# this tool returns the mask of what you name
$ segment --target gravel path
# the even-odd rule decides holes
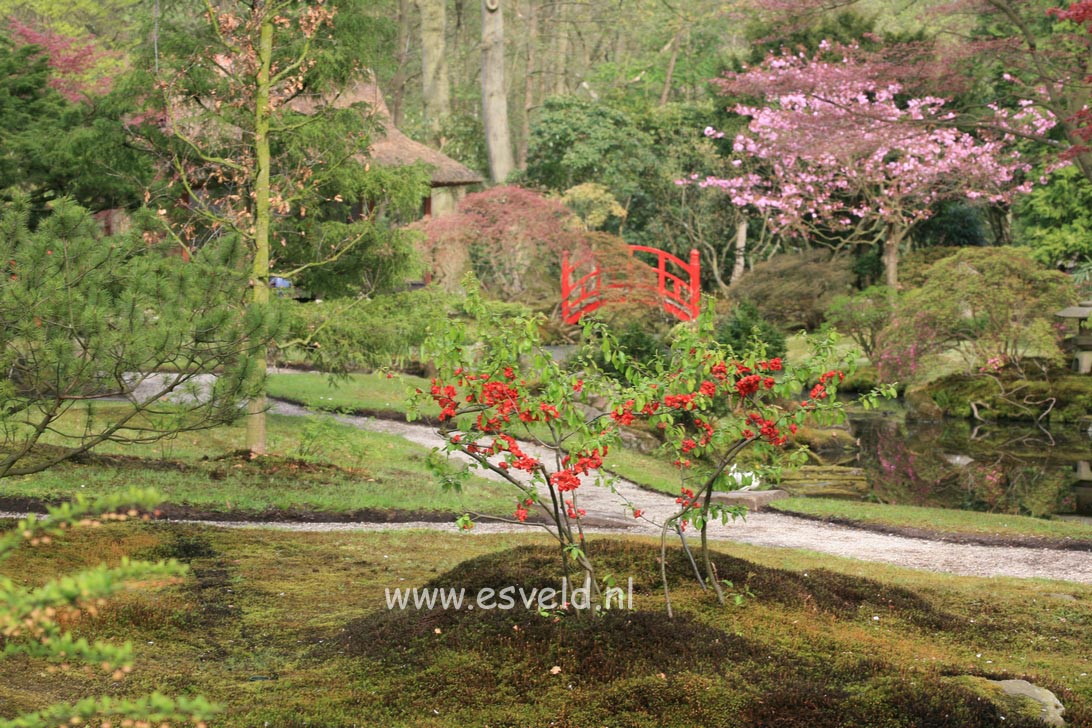
[[[829,554],[938,572],[987,577],[1000,576],[1053,579],[1092,584],[1092,556],[1085,552],[1006,546],[968,545],[891,535],[814,521],[774,512],[761,512],[749,514],[745,521],[710,524],[710,538],[770,547],[804,549]],[[619,478],[614,483],[614,491],[589,485],[578,490],[578,506],[587,510],[588,532],[659,535],[659,528],[645,520],[629,518],[624,503],[643,510],[651,521],[662,522],[677,510],[673,497],[646,490]],[[203,522],[222,527],[272,528],[295,531],[369,531],[403,529],[457,530],[454,524],[422,522],[379,523],[337,523],[225,522]],[[442,443],[434,429],[425,425],[363,417],[337,416],[340,421],[368,430],[396,435],[429,448]],[[532,526],[486,522],[477,524],[473,533],[499,533],[529,530]],[[303,416],[313,413],[303,407],[276,401],[271,410],[277,414]],[[552,455],[548,450],[525,444],[522,449],[539,459]],[[26,514],[0,513],[0,517],[21,517]],[[482,476],[500,480],[497,475],[483,471]]]
[[[1092,555],[1083,552],[1021,547],[969,545],[891,535],[814,521],[771,511],[749,514],[745,521],[710,525],[710,538],[766,546],[803,549],[901,566],[963,575],[1029,577],[1064,580],[1092,584]],[[620,478],[615,483],[616,493],[592,486],[580,487],[578,505],[586,510],[588,519],[602,525],[587,530],[593,532],[619,532],[659,535],[659,529],[646,521],[627,517],[623,503],[627,502],[644,511],[653,521],[661,522],[676,511],[674,498],[644,489]],[[368,430],[396,435],[429,448],[441,443],[434,429],[425,425],[364,417],[338,416],[340,421]],[[379,524],[278,524],[277,527],[295,530],[382,530],[396,528],[455,530],[454,525],[430,523]],[[501,523],[480,523],[473,532],[492,533],[526,530],[526,526]],[[277,401],[272,410],[278,414],[295,415],[310,414],[305,408]],[[521,445],[527,453],[540,458],[551,454],[544,449],[529,445]],[[481,473],[485,477],[500,478],[491,473]]]

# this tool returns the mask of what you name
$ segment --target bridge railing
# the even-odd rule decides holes
[[[687,262],[668,252],[648,246],[629,245],[631,259],[638,251],[656,256],[656,265],[651,267],[656,282],[634,274],[631,266],[617,280],[612,280],[602,268],[592,260],[584,259],[574,264],[570,259],[568,251],[563,251],[561,280],[562,318],[567,324],[575,324],[584,316],[596,310],[609,301],[621,303],[634,300],[651,298],[665,310],[685,322],[697,317],[700,311],[700,252],[692,248]],[[590,261],[593,266],[591,271],[577,277],[579,270],[584,268]]]

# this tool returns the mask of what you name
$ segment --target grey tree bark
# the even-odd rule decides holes
[[[735,244],[735,255],[733,268],[730,279],[730,285],[735,284],[743,275],[745,271],[746,259],[746,249],[748,222],[744,217],[737,225]]]
[[[388,97],[391,120],[395,127],[400,127],[404,118],[405,93],[408,76],[408,69],[411,40],[411,19],[410,14],[411,4],[410,0],[398,0],[398,30],[396,56],[396,70],[390,82]]]
[[[482,0],[482,87],[483,123],[491,178],[496,183],[503,183],[515,168],[508,115],[505,81],[505,57],[502,0]]]
[[[537,72],[536,45],[538,41],[537,8],[535,0],[528,2],[526,22],[527,30],[527,40],[525,52],[524,83],[524,97],[521,132],[518,143],[518,165],[521,170],[525,170],[527,165],[527,156],[530,133],[530,120],[532,111],[534,107],[534,89]]]
[[[416,0],[421,16],[422,69],[424,112],[425,120],[435,141],[439,141],[440,124],[443,118],[451,114],[450,85],[446,43],[446,0]]]

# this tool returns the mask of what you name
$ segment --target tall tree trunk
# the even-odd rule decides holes
[[[671,54],[665,76],[664,84],[659,102],[660,107],[666,105],[670,97],[672,83],[681,45],[681,38],[682,32],[681,30],[674,35],[670,45],[671,49]]]
[[[729,285],[733,285],[738,282],[745,272],[746,260],[746,249],[748,222],[745,217],[737,225],[735,244],[735,253],[734,262]]]
[[[525,170],[527,165],[527,159],[530,131],[530,120],[531,112],[534,106],[534,87],[536,72],[536,45],[538,41],[536,0],[531,0],[528,4],[527,27],[527,41],[525,61],[524,92],[524,103],[521,133],[518,145],[517,157],[519,169]]]
[[[510,136],[505,83],[505,63],[502,0],[482,0],[482,86],[483,120],[491,178],[496,183],[503,183],[515,168]]]
[[[451,113],[450,90],[446,43],[446,0],[417,0],[421,15],[421,30],[424,110],[425,121],[435,141],[439,141],[440,124],[443,118]]]
[[[408,79],[408,73],[409,49],[411,41],[411,0],[398,0],[398,30],[396,56],[396,70],[391,79],[388,97],[391,116],[391,123],[396,127],[400,127],[404,119],[404,104],[406,84]]]
[[[566,27],[566,2],[554,2],[554,20],[553,24],[554,40],[554,80],[553,94],[559,96],[567,93],[568,42],[568,31]]]
[[[882,257],[885,271],[885,283],[893,290],[897,289],[898,283],[898,265],[901,243],[905,236],[905,230],[894,225],[889,225],[886,232]]]
[[[995,205],[987,207],[987,220],[993,236],[993,245],[1004,246],[1012,244],[1012,236],[1011,231],[1012,215],[1011,208],[1005,208]]]
[[[270,13],[264,13],[261,21],[258,50],[259,67],[256,76],[256,94],[254,114],[255,148],[254,229],[251,296],[251,306],[258,311],[267,307],[270,299],[268,282],[270,258],[271,192],[270,172],[271,168],[270,131],[271,89],[271,68],[273,52],[274,19]],[[264,393],[251,398],[247,405],[246,444],[252,455],[264,455],[266,451],[266,398]],[[265,379],[268,366],[268,349],[261,345],[256,353],[255,379]]]

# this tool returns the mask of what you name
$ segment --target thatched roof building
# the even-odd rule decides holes
[[[335,108],[346,108],[362,102],[368,105],[370,113],[384,130],[382,135],[369,147],[369,153],[374,162],[383,166],[405,166],[420,163],[428,165],[432,170],[431,185],[434,191],[438,188],[464,188],[485,182],[481,176],[462,164],[438,151],[411,139],[393,125],[389,110],[374,79],[369,78],[356,81],[337,95],[324,100],[314,97],[299,97],[291,102],[292,109],[304,113],[313,113],[320,103],[329,103]],[[442,214],[433,203],[433,214]]]

